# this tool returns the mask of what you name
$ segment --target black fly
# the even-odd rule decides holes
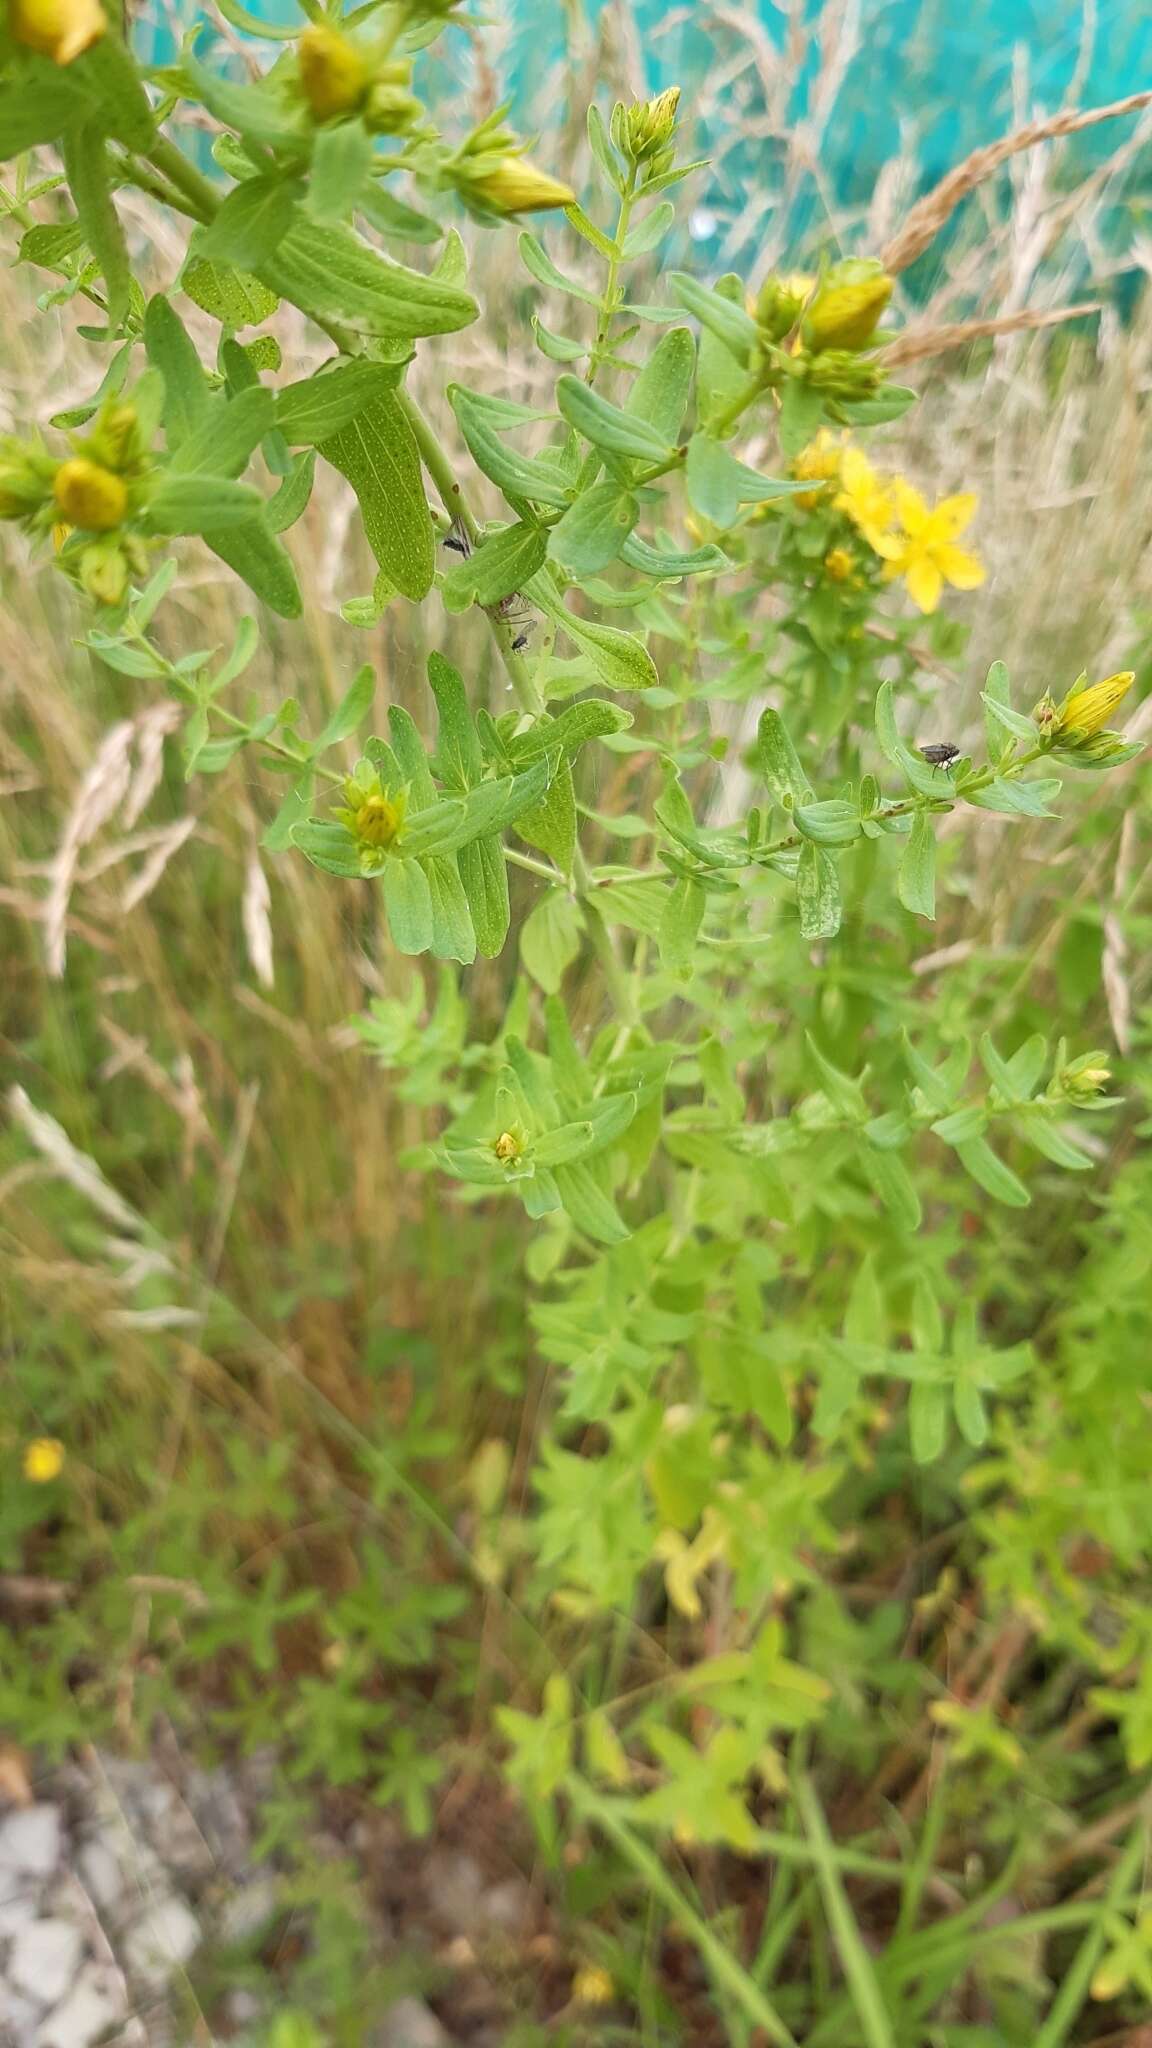
[[[531,634],[537,623],[535,614],[520,593],[514,591],[498,601],[495,605],[485,608],[489,614],[498,618],[512,630],[511,651],[520,654],[528,647]],[[472,544],[465,530],[454,522],[443,537],[443,545],[466,559],[473,554]]]
[[[949,742],[927,744],[918,749],[922,756],[932,767],[948,768],[959,757],[960,751],[959,747]]]

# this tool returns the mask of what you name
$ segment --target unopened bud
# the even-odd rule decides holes
[[[94,543],[84,551],[79,560],[78,570],[80,583],[86,592],[98,602],[110,606],[121,604],[127,590],[129,578],[129,564],[123,549],[117,543],[103,541]]]
[[[1103,731],[1111,715],[1130,688],[1134,680],[1134,672],[1123,671],[1087,688],[1074,687],[1059,708],[1056,728],[1063,745],[1087,740]]]
[[[569,186],[538,169],[522,156],[510,155],[481,175],[467,178],[465,182],[468,195],[478,200],[485,210],[500,215],[513,215],[525,212],[566,207],[574,203],[576,195]]]
[[[771,342],[779,342],[795,327],[814,287],[814,279],[801,273],[790,276],[769,276],[762,285],[755,301],[754,316],[765,338]]]
[[[620,127],[622,152],[635,164],[647,162],[670,143],[674,134],[681,88],[673,86],[651,99],[635,103],[626,110]]]
[[[364,110],[364,116],[367,127],[376,134],[402,134],[415,126],[423,111],[421,103],[404,84],[378,79],[369,90]]]
[[[323,122],[358,110],[367,93],[371,82],[370,66],[363,53],[350,38],[327,24],[311,24],[300,36],[297,48],[299,78],[305,98],[315,119]]]
[[[15,41],[50,59],[58,66],[67,66],[107,32],[107,19],[99,0],[9,0],[8,21],[10,32]]]
[[[894,282],[877,259],[847,259],[833,266],[824,278],[806,312],[803,327],[804,339],[813,350],[857,350],[867,346],[891,297]]]
[[[53,488],[55,501],[65,521],[72,526],[95,532],[111,531],[122,523],[127,509],[127,488],[120,477],[87,458],[76,457],[62,463],[56,473]]]

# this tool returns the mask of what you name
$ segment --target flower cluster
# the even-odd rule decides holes
[[[930,507],[923,495],[902,476],[880,476],[859,448],[823,429],[793,464],[793,476],[813,482],[813,491],[799,494],[795,502],[807,510],[827,499],[843,514],[882,563],[884,580],[903,579],[914,603],[924,614],[935,612],[946,584],[960,590],[973,590],[984,581],[984,569],[977,556],[958,543],[973,516],[977,499],[970,493],[955,494]],[[833,549],[825,564],[834,580],[846,580],[845,549]]]

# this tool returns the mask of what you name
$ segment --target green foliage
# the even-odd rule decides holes
[[[16,206],[21,253],[99,309],[100,382],[88,401],[0,450],[0,513],[71,582],[94,672],[126,702],[169,709],[183,776],[272,860],[279,916],[331,890],[375,998],[354,1029],[389,1081],[387,1118],[361,1062],[339,1190],[375,1172],[372,1224],[416,1234],[425,1319],[374,1325],[371,1230],[319,1281],[279,1274],[271,1313],[303,1334],[264,1335],[217,1282],[249,1130],[188,1195],[203,1236],[145,1214],[152,1140],[118,1160],[131,1202],[69,1145],[70,1077],[58,1126],[15,1096],[14,1176],[36,1150],[57,1175],[61,1241],[91,1247],[95,1214],[129,1253],[119,1329],[179,1332],[219,1402],[156,1486],[147,1405],[110,1426],[121,1366],[68,1304],[17,1361],[11,1431],[28,1452],[0,1502],[0,1571],[59,1567],[65,1595],[5,1662],[0,1717],[61,1752],[123,1714],[117,1646],[134,1639],[135,1712],[176,1715],[204,1672],[222,1731],[281,1748],[285,1781],[357,1787],[425,1834],[490,1630],[507,1630],[493,1728],[557,1892],[587,1855],[596,1867],[572,1911],[614,1920],[612,1980],[659,2039],[631,1939],[633,1883],[696,1950],[734,2041],[947,2048],[1071,2041],[1089,1995],[1126,2021],[1149,1994],[1148,1913],[1134,1850],[1116,1860],[1102,1905],[1053,1891],[1091,1760],[1062,1746],[1066,1713],[1106,1731],[1088,1805],[1152,1762],[1152,1628],[1140,1584],[1152,1539],[1146,1477],[1148,1182],[1128,1104],[1147,1083],[1147,1025],[1115,1097],[1106,1053],[1071,1051],[1031,973],[1042,950],[1025,915],[980,956],[962,934],[969,868],[1002,844],[1069,860],[1086,785],[1047,770],[1122,769],[1140,750],[1104,725],[1131,682],[987,671],[981,739],[915,741],[942,709],[925,651],[960,655],[964,630],[909,618],[983,573],[957,539],[971,510],[875,472],[857,437],[907,410],[874,328],[893,283],[867,261],[760,283],[668,272],[666,300],[632,299],[629,277],[675,230],[681,201],[675,94],[588,120],[596,186],[585,207],[491,116],[460,145],[413,94],[412,54],[454,25],[451,5],[403,3],[311,26],[258,83],[237,84],[194,56],[146,82],[113,30],[66,64],[12,30],[0,94],[11,155],[58,144],[64,171]],[[390,629],[387,695],[376,665],[270,704],[252,677],[304,609],[298,524],[329,470],[350,485],[378,578],[344,619]],[[486,231],[537,210],[562,220],[518,241],[547,398],[531,407],[458,380],[448,338],[484,317],[451,216],[459,204]],[[202,543],[260,602],[225,646],[187,647],[181,602]],[[131,264],[119,194],[136,184],[187,230],[181,268],[148,297]],[[287,304],[336,351],[308,376],[284,377],[274,336],[236,340]],[[722,1855],[774,1865],[761,1933],[737,1925]],[[319,1302],[347,1297],[362,1346],[352,1371],[296,1363],[330,1336]],[[303,1006],[280,1015],[302,1101],[326,1038]],[[209,180],[164,129],[183,104],[217,125]],[[309,2043],[324,2006],[305,1984],[268,2038]],[[280,1209],[317,1193],[284,1158],[262,1228],[277,1243]],[[991,1635],[990,1673],[952,1672],[974,1615]],[[1030,1642],[1051,1668],[1011,1703],[1003,1689]],[[220,326],[208,361],[180,295]],[[74,1064],[28,1029],[34,1072]],[[463,1307],[475,1262],[487,1296],[482,1329]],[[308,659],[330,670],[328,627],[309,622]],[[1062,1990],[1060,1941],[1087,1928]],[[500,1416],[482,1435],[472,1412],[478,1387]],[[270,1402],[254,1436],[229,1410]],[[1135,769],[1107,801],[1134,815]],[[1100,1582],[1076,1565],[1089,1526]],[[1111,1207],[1088,1231],[1082,1187]],[[962,936],[933,956],[935,919]],[[96,1009],[75,1026],[90,1061]]]

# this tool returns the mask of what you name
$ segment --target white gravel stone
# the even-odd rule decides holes
[[[426,2004],[419,1998],[410,1996],[401,1999],[389,2008],[373,2038],[373,2048],[447,2048],[449,2037],[442,2025]]]
[[[18,1992],[43,2006],[53,2006],[68,1992],[78,1969],[83,1951],[83,1939],[80,1930],[65,1920],[41,1919],[30,1922],[18,1932],[13,1942],[7,1965],[8,1978]]]
[[[84,1845],[77,1856],[77,1870],[80,1879],[96,1907],[107,1912],[120,1902],[126,1890],[124,1875],[119,1861],[107,1844],[98,1838]]]
[[[9,1939],[25,1925],[37,1917],[38,1909],[35,1892],[26,1890],[23,1894],[7,1899],[0,1898],[0,1941]]]
[[[194,1953],[201,1942],[201,1931],[196,1918],[183,1900],[174,1895],[155,1901],[133,1927],[124,1941],[124,1956],[128,1971],[149,1986],[159,1990]]]
[[[59,1808],[48,1804],[39,1804],[11,1813],[0,1826],[0,1870],[7,1868],[46,1878],[57,1868],[61,1855],[62,1822]]]
[[[95,1963],[89,1963],[82,1970],[70,1993],[45,2020],[37,2037],[37,2048],[87,2048],[112,2025],[126,2016],[126,2004],[122,1985],[111,1971]]]

